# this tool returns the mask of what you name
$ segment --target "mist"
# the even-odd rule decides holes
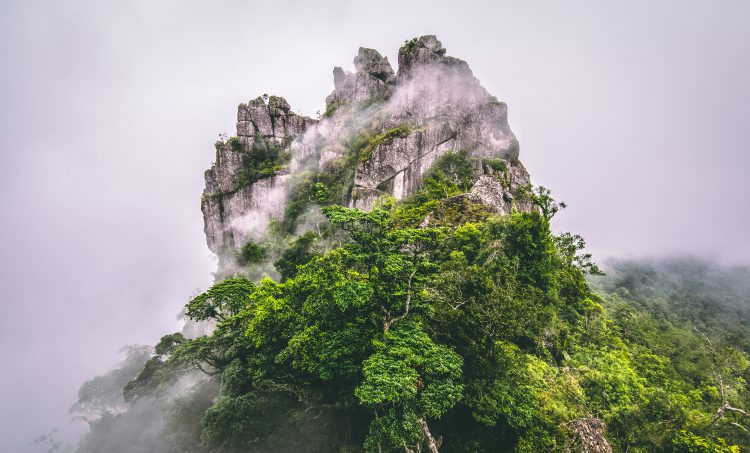
[[[324,109],[322,101],[333,88],[332,67],[350,69],[359,46],[376,48],[395,65],[398,46],[415,35],[436,34],[451,54],[466,60],[487,90],[509,105],[509,123],[520,142],[522,159],[535,183],[548,187],[570,206],[556,217],[555,229],[583,234],[596,260],[694,254],[727,264],[750,265],[750,220],[744,179],[749,170],[750,114],[750,31],[746,24],[750,6],[747,2],[630,2],[617,5],[591,1],[541,5],[498,2],[314,2],[151,2],[37,1],[5,1],[0,8],[0,91],[3,101],[0,110],[0,200],[4,209],[0,226],[2,309],[0,346],[5,362],[0,397],[0,451],[46,451],[33,440],[57,427],[59,439],[72,439],[69,409],[82,382],[107,372],[124,358],[118,354],[123,345],[154,344],[162,334],[181,329],[177,315],[190,296],[209,286],[216,263],[205,244],[200,206],[204,170],[211,164],[218,133],[234,133],[236,106],[263,93],[283,95],[295,111],[310,116]]]

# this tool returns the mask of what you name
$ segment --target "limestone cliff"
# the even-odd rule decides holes
[[[270,219],[280,217],[283,213],[289,178],[288,169],[283,167],[255,181],[243,181],[243,171],[251,163],[247,162],[247,153],[258,143],[286,148],[292,140],[301,137],[308,126],[316,124],[316,120],[293,113],[287,101],[280,97],[260,97],[238,107],[237,124],[237,136],[229,140],[216,142],[216,160],[205,174],[206,184],[202,198],[202,209],[204,217],[204,228],[209,249],[218,254],[225,248],[236,249],[241,247],[248,238],[261,235]]]
[[[519,160],[519,145],[507,122],[507,105],[488,93],[480,84],[465,61],[446,55],[446,50],[435,36],[424,36],[407,42],[399,49],[397,73],[377,50],[361,48],[354,60],[355,71],[350,73],[334,67],[334,90],[326,99],[326,113],[318,120],[294,114],[284,98],[263,96],[238,107],[237,136],[216,143],[216,161],[205,174],[206,184],[202,203],[208,247],[217,254],[241,248],[249,240],[262,238],[270,221],[283,219],[298,179],[315,172],[332,171],[351,181],[342,181],[344,190],[337,202],[368,210],[377,198],[387,193],[401,200],[415,192],[436,159],[448,152],[467,151],[477,162],[472,190],[463,196],[487,206],[497,213],[529,208],[516,200],[517,189],[529,184],[529,176]],[[357,159],[346,158],[357,146]],[[347,165],[352,166],[350,173],[340,169]]]

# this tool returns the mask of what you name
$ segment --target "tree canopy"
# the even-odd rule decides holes
[[[750,376],[746,330],[723,331],[710,323],[694,324],[695,317],[711,319],[690,300],[683,316],[667,317],[657,288],[644,292],[643,276],[593,277],[594,287],[586,277],[601,274],[578,235],[552,233],[550,221],[563,204],[555,202],[547,189],[528,190],[535,209],[496,217],[481,208],[452,212],[443,210],[440,200],[466,190],[466,179],[472,168],[466,155],[452,154],[438,162],[419,193],[402,202],[385,197],[370,212],[334,205],[324,206],[325,228],[288,241],[275,260],[282,279],[253,282],[241,275],[219,282],[187,303],[186,314],[194,320],[216,322],[212,334],[189,339],[177,334],[165,336],[138,376],[125,385],[125,398],[135,405],[149,398],[164,400],[196,373],[218,386],[209,400],[169,399],[162,410],[185,423],[161,440],[161,451],[232,452],[300,451],[435,452],[571,451],[666,452],[736,452],[750,444],[747,380]],[[439,211],[443,217],[433,226],[419,225],[426,214]]]

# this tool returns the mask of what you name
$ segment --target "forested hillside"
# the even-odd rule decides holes
[[[188,303],[187,315],[197,321],[214,321],[217,329],[210,335],[189,339],[178,333],[163,337],[143,369],[123,388],[129,410],[96,420],[80,451],[198,451],[202,452],[277,451],[613,451],[730,452],[748,445],[747,420],[748,397],[747,270],[726,270],[698,261],[611,264],[608,276],[592,278],[593,290],[584,275],[597,268],[582,254],[580,237],[552,234],[549,221],[559,207],[542,188],[526,193],[536,210],[497,217],[461,196],[461,168],[472,164],[466,156],[449,155],[438,162],[421,190],[402,202],[384,198],[369,212],[332,205],[324,209],[327,221],[321,231],[293,238],[281,234],[257,247],[277,254],[278,280],[263,279],[256,283],[238,276],[221,282]],[[428,227],[419,224],[428,214],[434,219]]]
[[[519,158],[519,144],[507,123],[507,106],[482,88],[465,61],[449,56],[434,35],[407,40],[399,51],[398,73],[376,50],[359,48],[353,74],[334,68],[334,91],[327,97],[325,113],[314,119],[295,114],[282,97],[262,96],[238,107],[237,135],[216,142],[216,159],[205,175],[206,185],[201,201],[208,247],[220,258],[214,286],[187,302],[185,330],[165,335],[153,349],[132,348],[121,368],[84,384],[72,412],[88,421],[91,429],[80,444],[80,453],[401,452],[623,452],[726,453],[750,450],[750,398],[747,381],[750,376],[750,281],[748,269],[728,269],[697,260],[610,263],[602,276],[578,235],[553,231],[553,218],[562,207],[546,188],[533,186]]]

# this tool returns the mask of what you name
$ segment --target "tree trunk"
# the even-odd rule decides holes
[[[428,448],[431,453],[439,453],[438,447],[434,439],[429,430],[428,425],[424,417],[420,417],[419,421],[426,440],[427,440],[427,444]]]

